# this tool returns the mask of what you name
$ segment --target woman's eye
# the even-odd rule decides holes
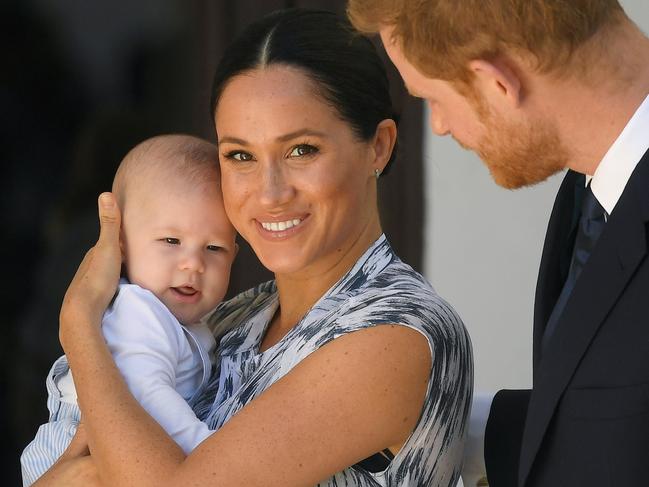
[[[302,157],[310,155],[318,152],[318,148],[314,146],[307,144],[299,144],[293,148],[289,154],[289,157]]]
[[[166,238],[164,238],[164,240],[167,244],[174,245],[178,245],[180,244],[180,240],[178,238],[168,237]]]
[[[207,248],[207,250],[213,252],[217,252],[223,249],[222,247],[215,245],[208,245]]]
[[[228,153],[225,155],[226,158],[241,162],[250,161],[253,159],[251,154],[247,153],[248,152],[237,151],[233,151]]]

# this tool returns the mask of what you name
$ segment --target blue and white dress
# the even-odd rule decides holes
[[[473,366],[470,339],[460,319],[452,307],[437,295],[428,282],[395,255],[383,234],[352,267],[277,344],[260,353],[259,348],[268,325],[278,306],[278,296],[275,283],[271,281],[243,293],[220,306],[209,318],[219,344],[212,378],[205,395],[195,408],[196,415],[216,431],[241,409],[289,372],[295,365],[330,341],[351,332],[384,324],[397,324],[417,330],[427,338],[432,356],[432,366],[422,414],[412,434],[384,471],[371,473],[356,464],[318,484],[322,486],[455,486],[460,476],[466,427],[471,403],[473,376]]]

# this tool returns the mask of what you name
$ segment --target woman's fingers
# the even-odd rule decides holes
[[[113,193],[106,192],[99,195],[99,206],[100,234],[97,246],[105,246],[111,251],[115,251],[119,254],[120,250],[119,245],[120,223],[120,213],[114,197]]]
[[[97,470],[93,458],[90,456],[65,459],[61,457],[44,475],[33,484],[33,487],[101,487]]]
[[[98,276],[90,275],[88,278],[93,280],[94,284],[99,286],[100,292],[104,293],[104,286],[108,286],[110,291],[109,300],[116,288],[120,273],[121,265],[120,232],[120,212],[114,197],[111,193],[102,193],[99,197],[99,209],[100,233],[98,241],[92,252],[92,260],[89,273],[98,274]]]
[[[80,423],[74,436],[69,446],[53,466],[33,485],[45,487],[96,487],[100,486],[97,470],[89,451],[86,433],[83,423]]]
[[[74,328],[89,320],[98,324],[102,315],[112,298],[118,285],[121,267],[121,252],[119,239],[120,229],[120,212],[114,197],[111,193],[102,193],[99,198],[100,235],[97,243],[86,255],[80,265],[66,293],[60,315],[61,328],[60,335],[63,346],[66,337],[74,336]]]
[[[88,456],[90,453],[88,445],[88,441],[86,431],[83,423],[79,423],[75,434],[70,444],[62,455],[62,459],[68,459],[80,457]]]

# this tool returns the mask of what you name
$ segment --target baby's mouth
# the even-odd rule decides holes
[[[198,293],[199,291],[194,288],[190,286],[180,286],[178,287],[172,287],[171,289],[177,293],[182,295],[183,296],[192,296]]]

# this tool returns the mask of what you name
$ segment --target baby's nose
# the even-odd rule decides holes
[[[204,272],[204,261],[202,256],[200,252],[188,252],[181,261],[180,268],[183,270],[188,270],[188,271],[201,273]]]

